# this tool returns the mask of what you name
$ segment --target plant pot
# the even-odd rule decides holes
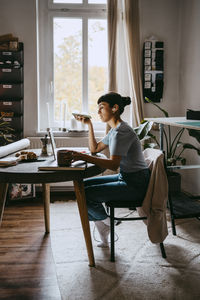
[[[168,183],[169,187],[169,192],[172,194],[176,194],[181,192],[181,175],[179,173],[173,172],[167,172]]]

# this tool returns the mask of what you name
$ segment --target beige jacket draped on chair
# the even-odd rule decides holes
[[[146,162],[151,171],[151,175],[149,184],[146,195],[141,208],[138,208],[139,216],[147,216],[147,221],[145,221],[149,237],[152,243],[162,243],[168,234],[166,215],[166,205],[168,197],[168,183],[166,174],[164,166],[164,155],[160,150],[148,148],[144,150],[143,154]]]

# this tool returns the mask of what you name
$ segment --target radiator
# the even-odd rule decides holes
[[[64,147],[88,147],[88,138],[86,137],[55,137],[55,141],[56,145],[57,148]],[[40,137],[27,137],[30,141],[30,148],[33,149],[41,148],[42,146],[40,139]]]

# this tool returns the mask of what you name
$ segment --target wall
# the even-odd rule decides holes
[[[196,110],[200,110],[200,38],[199,34],[200,22],[200,0],[183,0],[181,4],[181,33],[180,56],[180,75],[179,79],[180,101],[180,109],[181,115],[185,115],[186,109],[188,108]],[[200,170],[191,170],[186,172],[182,172],[183,176],[183,187],[192,193],[200,194]],[[185,151],[186,156],[188,164],[200,164],[200,158],[197,154],[192,151]],[[185,140],[199,147],[199,143],[195,142],[195,139],[191,138],[188,139],[188,135],[189,134],[185,135]]]
[[[180,49],[181,47],[180,64],[180,94],[181,104],[180,106],[182,114],[183,112],[184,114],[187,108],[196,109],[200,109],[200,46],[200,39],[199,35],[200,23],[200,0],[182,0],[182,12],[181,21],[182,19],[181,28],[181,42]]]
[[[24,43],[24,117],[25,136],[30,135],[35,135],[37,128],[37,81],[36,46],[36,15],[35,0],[0,0],[0,35],[11,33],[18,37],[19,37],[20,41]]]
[[[143,45],[144,39],[152,35],[154,35],[164,41],[165,45],[164,80],[164,89],[163,100],[160,104],[161,107],[168,111],[170,116],[184,116],[187,108],[196,109],[200,110],[200,82],[199,78],[200,70],[200,40],[199,36],[200,20],[200,0],[180,0],[176,1],[172,0],[140,0],[141,45]],[[193,170],[181,171],[182,177],[182,188],[193,194],[200,194],[200,170]],[[200,157],[193,151],[186,150],[183,155],[187,160],[187,164],[200,164]],[[163,116],[162,113],[149,103],[144,104],[146,117],[154,117]],[[186,131],[183,137],[182,141],[192,143],[199,148],[199,143],[194,139],[190,137]],[[177,129],[173,129],[173,133],[177,132]]]
[[[163,99],[160,106],[167,110],[171,116],[175,116],[180,114],[179,109],[179,91],[178,87],[179,67],[179,35],[180,19],[179,0],[140,0],[140,17],[141,39],[141,49],[143,48],[143,44],[144,40],[152,35],[161,40],[164,41],[164,88]],[[163,116],[161,112],[152,105],[148,103],[144,104],[145,113],[145,117],[154,117]]]

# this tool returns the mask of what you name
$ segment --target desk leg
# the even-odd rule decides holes
[[[159,124],[160,134],[160,150],[163,151],[163,137],[164,125],[163,124]]]
[[[88,215],[87,209],[85,196],[84,185],[82,180],[74,180],[74,186],[77,200],[82,227],[86,244],[89,261],[89,266],[93,267],[95,266],[95,262],[94,257],[92,243],[89,224]]]
[[[0,183],[0,227],[1,225],[1,224],[3,216],[4,209],[6,200],[8,185],[7,183]]]
[[[44,211],[45,225],[46,233],[49,233],[50,231],[50,184],[43,184],[45,183],[42,184],[43,190],[43,195]]]

